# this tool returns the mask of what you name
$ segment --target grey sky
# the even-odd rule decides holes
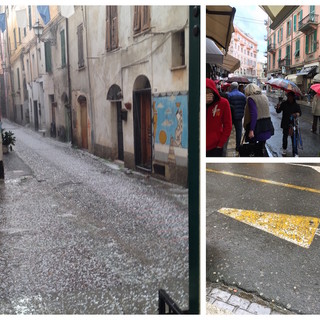
[[[267,14],[257,5],[245,5],[243,6],[235,6],[236,12],[234,20],[234,24],[238,27],[244,32],[249,34],[258,44],[258,61],[266,62],[266,58],[264,57],[264,53],[267,48],[267,41],[264,40],[264,36],[267,35],[267,30],[263,20],[267,20],[268,18]]]

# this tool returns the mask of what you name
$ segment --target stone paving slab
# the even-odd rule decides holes
[[[237,288],[231,288],[221,284],[207,283],[206,292],[207,309],[206,312],[208,314],[225,314],[248,315],[275,315],[294,314],[286,309],[264,300],[260,297],[249,294]],[[248,298],[241,297],[241,295],[246,297]]]

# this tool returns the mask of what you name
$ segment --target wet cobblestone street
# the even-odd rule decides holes
[[[17,140],[13,153],[4,156],[5,182],[0,184],[0,314],[156,314],[158,310],[158,289],[165,289],[183,310],[188,308],[188,192],[185,188],[156,180],[124,169],[81,150],[74,149],[69,145],[40,135],[26,128],[5,121],[3,127],[14,132]]]

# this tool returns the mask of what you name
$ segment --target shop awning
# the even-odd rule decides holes
[[[221,51],[217,46],[214,41],[208,38],[206,38],[206,63],[213,64],[221,64],[223,63],[224,55]]]
[[[308,76],[310,75],[314,72],[316,72],[316,70],[319,64],[317,62],[316,64],[312,64],[306,65],[296,74],[299,75],[304,76]]]
[[[232,34],[234,30],[233,23],[234,18],[236,10],[235,8],[228,6],[206,6],[206,36],[212,39],[217,44],[223,48],[227,51],[230,43]]]
[[[240,60],[237,59],[229,54],[227,54],[224,56],[223,63],[219,65],[224,69],[229,72],[233,72],[239,68],[240,68]]]
[[[272,23],[270,26],[271,29],[276,29],[292,12],[296,10],[299,6],[276,5],[261,5],[260,7],[265,11],[272,21]]]
[[[290,74],[292,75],[288,75],[284,78],[291,81],[298,85],[301,85],[303,82],[303,76],[295,74]]]

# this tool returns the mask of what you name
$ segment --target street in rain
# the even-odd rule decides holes
[[[319,207],[320,185],[320,164],[292,164],[251,163],[247,164],[206,164],[206,255],[207,287],[223,291],[228,288],[235,292],[241,291],[247,297],[251,294],[251,301],[262,300],[265,310],[282,310],[276,314],[288,313],[301,314],[319,314],[320,277],[320,220]],[[245,310],[237,309],[245,314],[250,314]]]

